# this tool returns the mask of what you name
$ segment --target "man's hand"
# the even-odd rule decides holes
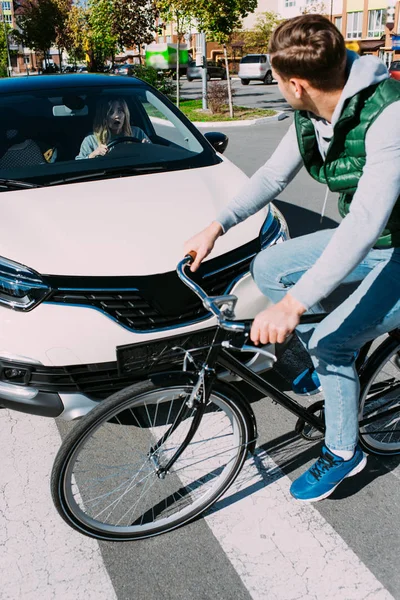
[[[286,338],[296,327],[299,323],[300,317],[306,310],[303,305],[288,293],[281,301],[274,305],[259,313],[255,318],[252,325],[250,337],[254,344],[283,343]]]
[[[218,222],[214,221],[205,229],[184,243],[184,255],[187,255],[191,251],[196,252],[196,258],[190,268],[192,272],[196,271],[204,259],[209,255],[213,248],[216,240],[223,232],[221,225]]]

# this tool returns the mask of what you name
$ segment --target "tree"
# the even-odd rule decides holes
[[[207,34],[209,38],[218,42],[223,45],[228,88],[229,106],[230,116],[233,117],[233,108],[229,67],[227,52],[227,44],[234,32],[241,25],[242,19],[255,10],[257,6],[257,0],[198,0],[194,7],[195,15],[199,22],[202,30]]]
[[[60,72],[62,67],[62,51],[67,48],[68,42],[68,30],[67,25],[69,16],[72,6],[72,0],[53,0],[58,8],[57,20],[55,24],[56,36],[55,42],[58,49],[59,54],[59,58]]]
[[[166,22],[174,22],[177,33],[177,45],[176,80],[177,84],[176,89],[176,104],[179,108],[180,100],[180,65],[179,46],[183,38],[184,34],[190,30],[191,23],[193,19],[194,3],[190,0],[158,0],[157,5],[160,15]]]
[[[13,36],[24,45],[38,51],[43,55],[45,63],[47,64],[47,55],[50,48],[56,41],[56,27],[61,19],[59,7],[53,0],[21,0],[16,11],[16,21],[18,29],[13,31]]]
[[[113,0],[113,26],[112,31],[116,38],[118,47],[122,50],[125,47],[141,47],[142,45],[151,43],[154,39],[155,26],[157,14],[157,10],[154,4],[149,2],[149,0]]]
[[[88,38],[87,32],[88,26],[88,21],[85,9],[79,5],[72,5],[67,20],[64,33],[65,39],[64,41],[66,49],[70,58],[74,64],[85,60],[86,53],[85,49]]]
[[[7,44],[7,40],[6,35],[9,34],[5,32],[11,29],[6,24],[7,29],[6,31],[3,25],[4,24],[0,24],[0,77],[4,77],[7,76],[8,70],[8,65]]]
[[[113,0],[89,0],[87,16],[87,22],[88,26],[86,32],[85,48],[89,57],[89,70],[94,71],[102,70],[106,59],[115,55],[117,44],[117,37],[114,31],[114,17],[113,19],[114,4]]]
[[[244,44],[243,48],[246,53],[267,53],[270,38],[273,31],[283,20],[276,12],[267,11],[262,13],[258,16],[252,29],[241,32],[241,36],[243,40]]]

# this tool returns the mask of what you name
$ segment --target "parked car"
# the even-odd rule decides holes
[[[224,66],[214,61],[207,61],[207,80],[211,79],[216,78],[223,80],[227,78],[226,70]],[[202,68],[196,65],[195,61],[189,61],[187,69],[187,80],[190,82],[196,79],[202,79]]]
[[[389,74],[393,79],[400,80],[400,61],[393,61],[390,66],[389,69]]]
[[[216,323],[197,298],[178,278],[174,269],[182,256],[183,242],[211,222],[247,181],[247,176],[221,154],[227,143],[226,135],[212,131],[203,135],[169,100],[152,87],[136,78],[89,74],[4,79],[0,85],[0,107],[7,116],[0,125],[0,188],[2,195],[0,239],[0,405],[38,415],[75,419],[89,411],[102,398],[147,374],[155,359],[151,352],[156,340],[176,334],[178,347],[184,340],[203,345]],[[218,295],[228,292],[238,295],[237,318],[251,318],[267,303],[253,282],[248,269],[257,251],[289,237],[285,220],[273,205],[254,215],[220,239],[211,257],[204,262],[197,275],[209,294]],[[99,106],[114,99],[126,102],[132,135],[114,139],[106,156],[76,160],[83,140],[93,129],[93,120]],[[119,373],[115,349],[139,342],[135,376]],[[253,367],[263,369],[261,356]]]
[[[45,74],[51,74],[58,73],[60,69],[59,69],[58,65],[54,64],[49,64],[43,69],[42,73]]]
[[[134,65],[130,63],[126,63],[128,64],[123,64],[115,66],[114,69],[114,73],[118,75],[125,75],[132,76],[134,71]]]
[[[273,81],[272,70],[268,54],[248,54],[241,59],[239,65],[239,70],[238,75],[243,85],[248,85],[251,80],[257,80],[262,81],[266,84],[271,84]]]

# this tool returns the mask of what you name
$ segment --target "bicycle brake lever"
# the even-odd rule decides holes
[[[258,353],[262,354],[274,362],[274,363],[278,361],[276,356],[260,347],[252,346],[246,344],[241,347],[237,347],[233,346],[229,340],[224,340],[221,345],[226,348],[238,351]]]

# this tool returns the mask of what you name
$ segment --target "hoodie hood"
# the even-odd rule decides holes
[[[345,101],[370,86],[381,82],[389,77],[388,69],[382,61],[376,57],[372,56],[365,56],[359,57],[355,52],[347,50],[347,66],[348,78],[332,117],[332,126],[334,126],[342,112]]]

